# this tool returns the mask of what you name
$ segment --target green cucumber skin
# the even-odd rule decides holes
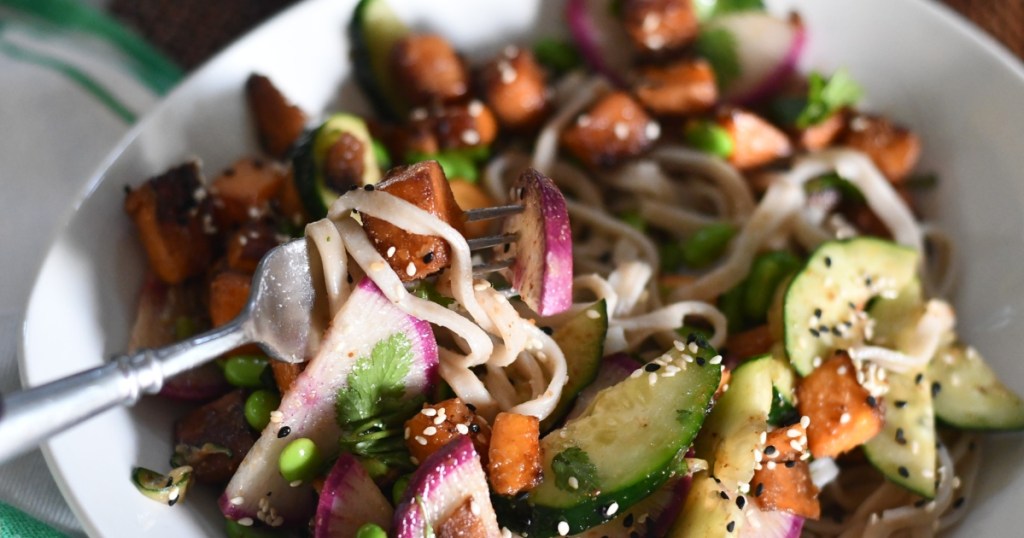
[[[614,519],[606,513],[610,504],[616,502],[620,513],[649,495],[680,471],[686,451],[695,437],[711,407],[712,399],[721,378],[721,366],[709,363],[717,353],[699,338],[692,338],[702,347],[695,356],[705,361],[701,366],[694,362],[672,379],[683,378],[670,386],[663,379],[654,386],[668,387],[657,397],[661,399],[683,393],[682,387],[692,387],[694,407],[676,415],[677,442],[669,446],[647,442],[634,436],[629,447],[622,447],[621,453],[636,453],[644,450],[645,460],[657,462],[650,466],[653,470],[630,478],[619,484],[602,484],[602,492],[592,496],[581,493],[571,494],[563,492],[550,485],[545,489],[546,482],[534,489],[529,495],[512,498],[496,496],[492,499],[501,524],[517,532],[526,533],[532,537],[547,537],[558,536],[558,525],[562,522],[568,523],[571,535]],[[590,412],[602,395],[615,393],[608,391],[627,390],[632,386],[627,383],[648,383],[645,374],[624,381],[602,392],[584,415],[570,422],[567,427],[589,416],[601,416]],[[603,461],[591,455],[592,461],[599,470],[603,468],[620,468],[620,461]],[[553,474],[546,464],[545,479],[554,482]],[[555,430],[544,439],[559,435],[561,430]],[[570,436],[564,443],[570,445],[574,442]],[[689,371],[691,379],[681,382]],[[672,350],[673,357],[679,353]]]
[[[382,119],[393,121],[404,121],[405,106],[400,101],[396,93],[397,88],[387,88],[375,72],[373,65],[374,58],[383,52],[378,50],[380,43],[373,43],[367,30],[366,21],[368,11],[386,0],[360,0],[355,9],[348,26],[349,41],[351,48],[350,56],[356,81],[375,110]]]
[[[888,480],[920,496],[930,499],[935,496],[937,455],[935,421],[932,403],[930,378],[920,372],[898,373],[890,371],[888,379],[890,388],[885,398],[886,405],[885,422],[882,431],[862,446],[866,457]],[[902,441],[897,441],[897,430],[902,430]],[[907,402],[900,407],[895,406],[896,401]]]
[[[330,204],[342,194],[333,190],[325,184],[325,180],[321,171],[323,157],[328,151],[333,143],[344,133],[352,135],[363,143],[364,161],[363,185],[377,183],[380,179],[380,170],[377,164],[372,142],[364,121],[357,116],[345,113],[336,113],[327,119],[318,127],[302,137],[297,145],[292,157],[294,180],[301,200],[312,221],[326,217]]]
[[[608,327],[607,301],[602,299],[578,314],[555,332],[553,337],[565,355],[568,373],[568,383],[563,386],[562,394],[556,407],[541,424],[541,432],[547,432],[560,422],[572,408],[574,402],[580,391],[593,382],[597,375],[603,355],[604,343]],[[588,316],[589,311],[595,311],[600,315],[596,320]]]
[[[328,208],[321,196],[315,182],[315,164],[312,156],[315,137],[320,130],[317,128],[302,135],[295,147],[292,157],[294,181],[301,201],[308,215],[310,222],[321,219],[326,216]]]
[[[814,357],[824,359],[841,344],[833,342],[833,334],[822,334],[809,324],[816,308],[822,310],[821,324],[831,329],[850,316],[848,303],[854,303],[854,310],[863,309],[871,298],[878,296],[884,290],[872,290],[885,279],[885,292],[897,292],[915,278],[919,255],[912,249],[877,238],[859,237],[851,239],[832,241],[822,244],[810,257],[804,267],[791,281],[786,291],[783,308],[784,341],[787,355],[795,370],[801,375],[808,375],[814,368]],[[831,281],[840,292],[826,290],[826,282]],[[831,294],[835,297],[827,301],[820,299]],[[868,285],[864,278],[870,276],[872,284]]]
[[[973,350],[956,345],[946,350],[940,351],[930,364],[928,374],[941,387],[934,399],[935,415],[939,422],[962,430],[981,431],[1015,431],[1024,430],[1024,401],[1000,381],[982,358]]]

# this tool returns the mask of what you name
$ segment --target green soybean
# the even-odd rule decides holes
[[[534,55],[538,62],[552,70],[557,74],[565,73],[581,66],[583,61],[581,56],[576,48],[568,41],[563,39],[547,38],[543,38],[536,42],[533,49]]]
[[[383,528],[373,523],[368,523],[357,529],[356,538],[387,538],[387,535]]]
[[[289,443],[284,449],[279,458],[279,469],[283,477],[289,482],[300,481],[305,481],[313,478],[320,469],[322,462],[321,454],[315,443],[307,438],[299,438]]]
[[[228,382],[235,386],[249,388],[259,388],[264,386],[263,375],[268,368],[268,363],[265,357],[250,355],[238,355],[228,358],[224,365],[224,374]]]
[[[683,243],[683,259],[687,266],[694,268],[703,268],[717,260],[725,251],[730,241],[737,231],[734,225],[727,223],[714,223],[706,226],[698,230]]]
[[[689,124],[685,130],[684,137],[687,144],[698,150],[723,158],[727,158],[731,156],[734,150],[734,143],[728,132],[723,128],[715,123],[708,121],[697,121]]]
[[[743,301],[745,293],[745,282],[741,282],[740,284],[719,296],[718,303],[718,307],[727,320],[729,333],[737,333],[747,328],[744,318],[743,311]]]
[[[400,503],[407,488],[411,477],[411,475],[403,475],[398,478],[393,485],[392,490],[392,500],[396,506]]]
[[[245,403],[244,412],[247,421],[254,430],[262,431],[269,422],[271,412],[278,408],[280,404],[280,398],[278,394],[268,390],[263,389],[257,390],[250,394]]]
[[[470,152],[453,150],[430,154],[419,152],[415,152],[408,154],[406,160],[411,163],[419,162],[427,160],[435,160],[442,168],[446,176],[449,180],[458,178],[474,184],[478,178],[478,171]]]

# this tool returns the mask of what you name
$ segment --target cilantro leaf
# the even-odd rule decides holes
[[[740,67],[735,36],[725,28],[707,28],[700,33],[694,45],[697,54],[708,61],[715,73],[719,89],[729,86],[740,74]]]
[[[556,455],[552,461],[552,469],[555,475],[556,486],[560,489],[568,491],[576,491],[588,494],[596,493],[599,489],[599,484],[596,467],[591,461],[588,454],[583,450],[577,447],[570,447]]]
[[[700,20],[705,21],[717,16],[729,13],[744,11],[764,11],[765,7],[762,0],[694,0],[694,7]]]
[[[819,73],[813,72],[809,75],[808,82],[809,86],[807,104],[796,120],[797,127],[804,128],[820,123],[845,106],[851,106],[860,100],[863,94],[863,90],[849,75],[845,70],[840,69],[827,79]]]

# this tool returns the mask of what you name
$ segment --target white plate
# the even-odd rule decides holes
[[[912,126],[924,139],[923,169],[941,173],[932,212],[960,245],[961,284],[956,298],[961,334],[984,353],[1013,388],[1024,393],[1024,361],[1019,360],[1019,334],[1024,333],[1024,273],[1017,265],[1024,257],[1024,183],[1019,176],[1024,167],[1024,69],[991,40],[938,6],[919,0],[862,0],[858,2],[824,2],[820,0],[780,0],[770,3],[777,10],[798,6],[811,33],[805,67],[829,70],[845,65],[868,90],[870,108],[885,112]],[[242,94],[243,81],[253,69],[269,75],[297,104],[310,111],[336,110],[339,102],[361,111],[366,106],[346,77],[349,70],[344,31],[354,0],[313,0],[291,9],[229,48],[183,83],[125,139],[82,194],[46,258],[33,291],[26,316],[21,361],[22,381],[31,386],[96,365],[125,346],[141,276],[142,257],[122,208],[122,186],[136,183],[193,155],[201,157],[211,174],[256,148]],[[212,494],[196,490],[184,504],[169,509],[138,495],[128,480],[132,465],[165,469],[171,448],[171,422],[180,410],[165,402],[147,400],[132,410],[117,409],[54,438],[43,450],[61,490],[91,536],[222,536],[223,528]],[[534,1],[437,0],[430,2],[394,0],[394,5],[417,26],[439,29],[459,47],[477,57],[495,51],[513,36],[546,35],[559,31],[559,7]],[[995,435],[987,444],[986,462],[969,518],[954,534],[961,536],[1013,535],[1020,530],[1016,510],[1024,493],[1024,467],[1019,465],[1020,437]]]

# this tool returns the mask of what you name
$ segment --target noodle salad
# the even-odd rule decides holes
[[[956,312],[944,298],[955,284],[953,243],[921,218],[916,198],[936,180],[915,170],[922,145],[917,135],[891,118],[858,108],[864,91],[847,71],[799,73],[796,69],[808,32],[796,13],[784,18],[767,13],[759,0],[568,0],[564,9],[570,37],[505,45],[488,60],[471,64],[443,36],[412,29],[382,0],[359,0],[348,26],[354,78],[376,112],[371,116],[341,110],[314,121],[258,72],[250,75],[244,90],[263,154],[245,157],[207,181],[198,162],[185,162],[126,192],[125,210],[134,222],[150,265],[129,347],[157,347],[229,322],[245,308],[256,265],[269,250],[292,239],[306,242],[318,294],[305,364],[277,363],[252,344],[166,382],[162,395],[196,405],[176,422],[169,473],[135,467],[131,479],[142,494],[173,507],[194,487],[216,487],[228,536],[406,537],[435,536],[850,536],[931,535],[954,526],[967,512],[981,456],[979,432],[1024,429],[1024,404],[956,333]]]

